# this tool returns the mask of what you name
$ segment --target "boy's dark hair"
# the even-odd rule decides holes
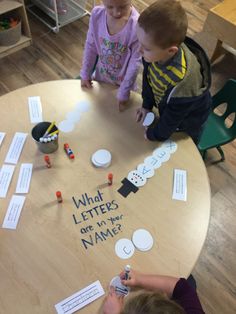
[[[186,313],[182,307],[173,301],[170,300],[162,294],[150,292],[145,292],[135,296],[128,300],[124,307],[122,314],[177,314],[186,314]]]
[[[164,49],[171,47],[173,44],[178,46],[184,41],[187,31],[188,24],[186,12],[178,1],[172,0],[157,0],[142,12],[138,20],[139,25],[146,33],[152,37],[154,44],[155,44]]]

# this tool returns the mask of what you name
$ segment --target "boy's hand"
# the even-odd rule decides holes
[[[146,114],[150,111],[142,107],[138,109],[137,108],[136,115],[136,122],[141,122],[139,121],[143,122],[144,119],[146,115]]]
[[[124,100],[126,101],[118,101],[118,107],[120,112],[124,111],[127,107],[128,103],[128,100]]]
[[[128,280],[124,280],[125,276],[125,272],[123,271],[120,275],[121,281],[123,285],[130,287],[138,287],[140,283],[140,278],[142,275],[142,274],[138,272],[131,269],[129,273],[129,277]]]
[[[93,88],[92,87],[93,84],[91,80],[82,80],[81,78],[81,87],[89,88]]]
[[[103,309],[103,314],[121,314],[123,307],[124,300],[124,296],[118,296],[116,295],[114,287],[110,287],[110,289],[109,293],[104,302]]]
[[[147,129],[149,128],[145,127],[144,137],[146,141],[147,139],[148,141],[147,133]]]

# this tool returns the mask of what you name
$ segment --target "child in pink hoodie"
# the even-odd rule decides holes
[[[113,84],[119,86],[117,94],[119,109],[122,110],[129,99],[130,91],[135,88],[135,82],[141,61],[141,56],[139,50],[139,45],[136,33],[136,26],[139,15],[137,11],[131,4],[131,0],[103,0],[103,5],[95,7],[92,11],[85,47],[82,69],[80,74],[81,78],[81,87],[92,88],[92,79]],[[95,72],[92,74],[97,58],[98,56]]]

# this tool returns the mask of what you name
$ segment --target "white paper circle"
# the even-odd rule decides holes
[[[131,257],[134,253],[135,249],[133,244],[131,240],[125,238],[121,238],[123,239],[118,240],[115,245],[115,251],[117,256],[122,259],[127,259]]]
[[[102,168],[100,167],[105,168],[107,167],[112,163],[110,162],[106,164],[101,164],[96,161],[93,156],[92,156],[91,160],[93,165],[96,167],[98,167]]]
[[[145,158],[144,163],[145,164],[148,166],[154,168],[152,169],[156,169],[160,168],[162,163],[160,159],[152,155],[153,156],[147,156],[149,157]]]
[[[153,122],[155,118],[155,116],[153,112],[148,112],[145,117],[144,121],[143,122],[143,126],[150,126]]]
[[[92,161],[93,159],[96,163],[101,165],[101,166],[109,164],[111,161],[111,154],[108,150],[102,149],[101,149],[97,151],[92,155]]]
[[[152,166],[146,165],[148,164],[142,163],[144,164],[139,164],[137,168],[138,172],[142,174],[145,178],[152,178],[150,177],[154,176],[155,172]]]
[[[153,151],[153,155],[157,158],[161,160],[161,162],[165,162],[169,160],[170,158],[170,154],[169,150],[167,150],[162,147],[158,148]]]
[[[73,122],[77,122],[81,119],[80,118],[81,115],[79,111],[70,111],[72,112],[68,112],[66,116],[67,120],[69,120]]]
[[[147,251],[151,249],[154,243],[153,238],[149,231],[148,231],[144,229],[138,229],[133,233],[132,240],[133,243],[136,248],[142,251]]]
[[[76,104],[75,108],[76,106],[76,110],[78,110],[80,112],[85,112],[89,110],[89,102],[85,100],[81,101],[80,101]]]
[[[127,179],[137,187],[139,187],[145,185],[146,181],[147,181],[146,177],[145,177],[137,170],[134,170],[130,171],[127,177]]]
[[[74,123],[72,121],[68,120],[64,120],[60,122],[58,126],[58,129],[62,132],[66,133],[71,132],[74,128]]]
[[[115,291],[116,294],[120,296],[127,296],[129,293],[130,288],[122,284],[121,280],[119,276],[117,276],[113,278],[110,283],[110,286],[114,287]]]
[[[165,150],[169,150],[169,151],[171,154],[175,152],[177,149],[177,145],[178,147],[177,143],[169,139],[170,140],[165,140],[167,141],[163,142],[162,146]]]
[[[101,165],[96,162],[93,157],[93,155],[91,159],[93,165],[96,167],[101,167]]]

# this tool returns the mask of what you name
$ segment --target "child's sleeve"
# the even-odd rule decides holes
[[[189,313],[196,314],[204,314],[204,313],[196,291],[195,290],[195,289],[190,286],[186,279],[182,278],[180,278],[175,287],[172,295],[172,299],[182,306],[184,309],[186,313],[191,314]]]
[[[131,89],[133,88],[138,74],[139,68],[141,64],[141,56],[139,50],[139,43],[137,39],[136,37],[136,39],[132,44],[130,50],[131,48],[131,55],[126,72],[124,79],[121,84],[118,90],[117,95],[118,100],[123,101],[128,100],[129,98]]]
[[[94,36],[94,19],[96,19],[96,13],[95,15],[93,11],[90,17],[89,26],[89,27],[86,40],[83,58],[82,68],[80,73],[81,79],[85,80],[89,80],[91,79],[92,71],[94,67],[98,53],[96,48]]]
[[[143,72],[142,89],[142,94],[143,102],[142,107],[146,109],[151,111],[155,105],[155,101],[151,86],[149,84],[147,76],[149,63],[147,63],[143,58],[143,65],[144,67]]]
[[[147,133],[146,132],[147,136],[148,139],[153,141],[157,140],[159,141],[163,141],[169,138],[177,129],[181,123],[187,116],[191,110],[192,106],[191,102],[187,101],[180,101],[178,102],[166,103],[165,105],[166,107],[157,124],[154,128],[148,128]]]

